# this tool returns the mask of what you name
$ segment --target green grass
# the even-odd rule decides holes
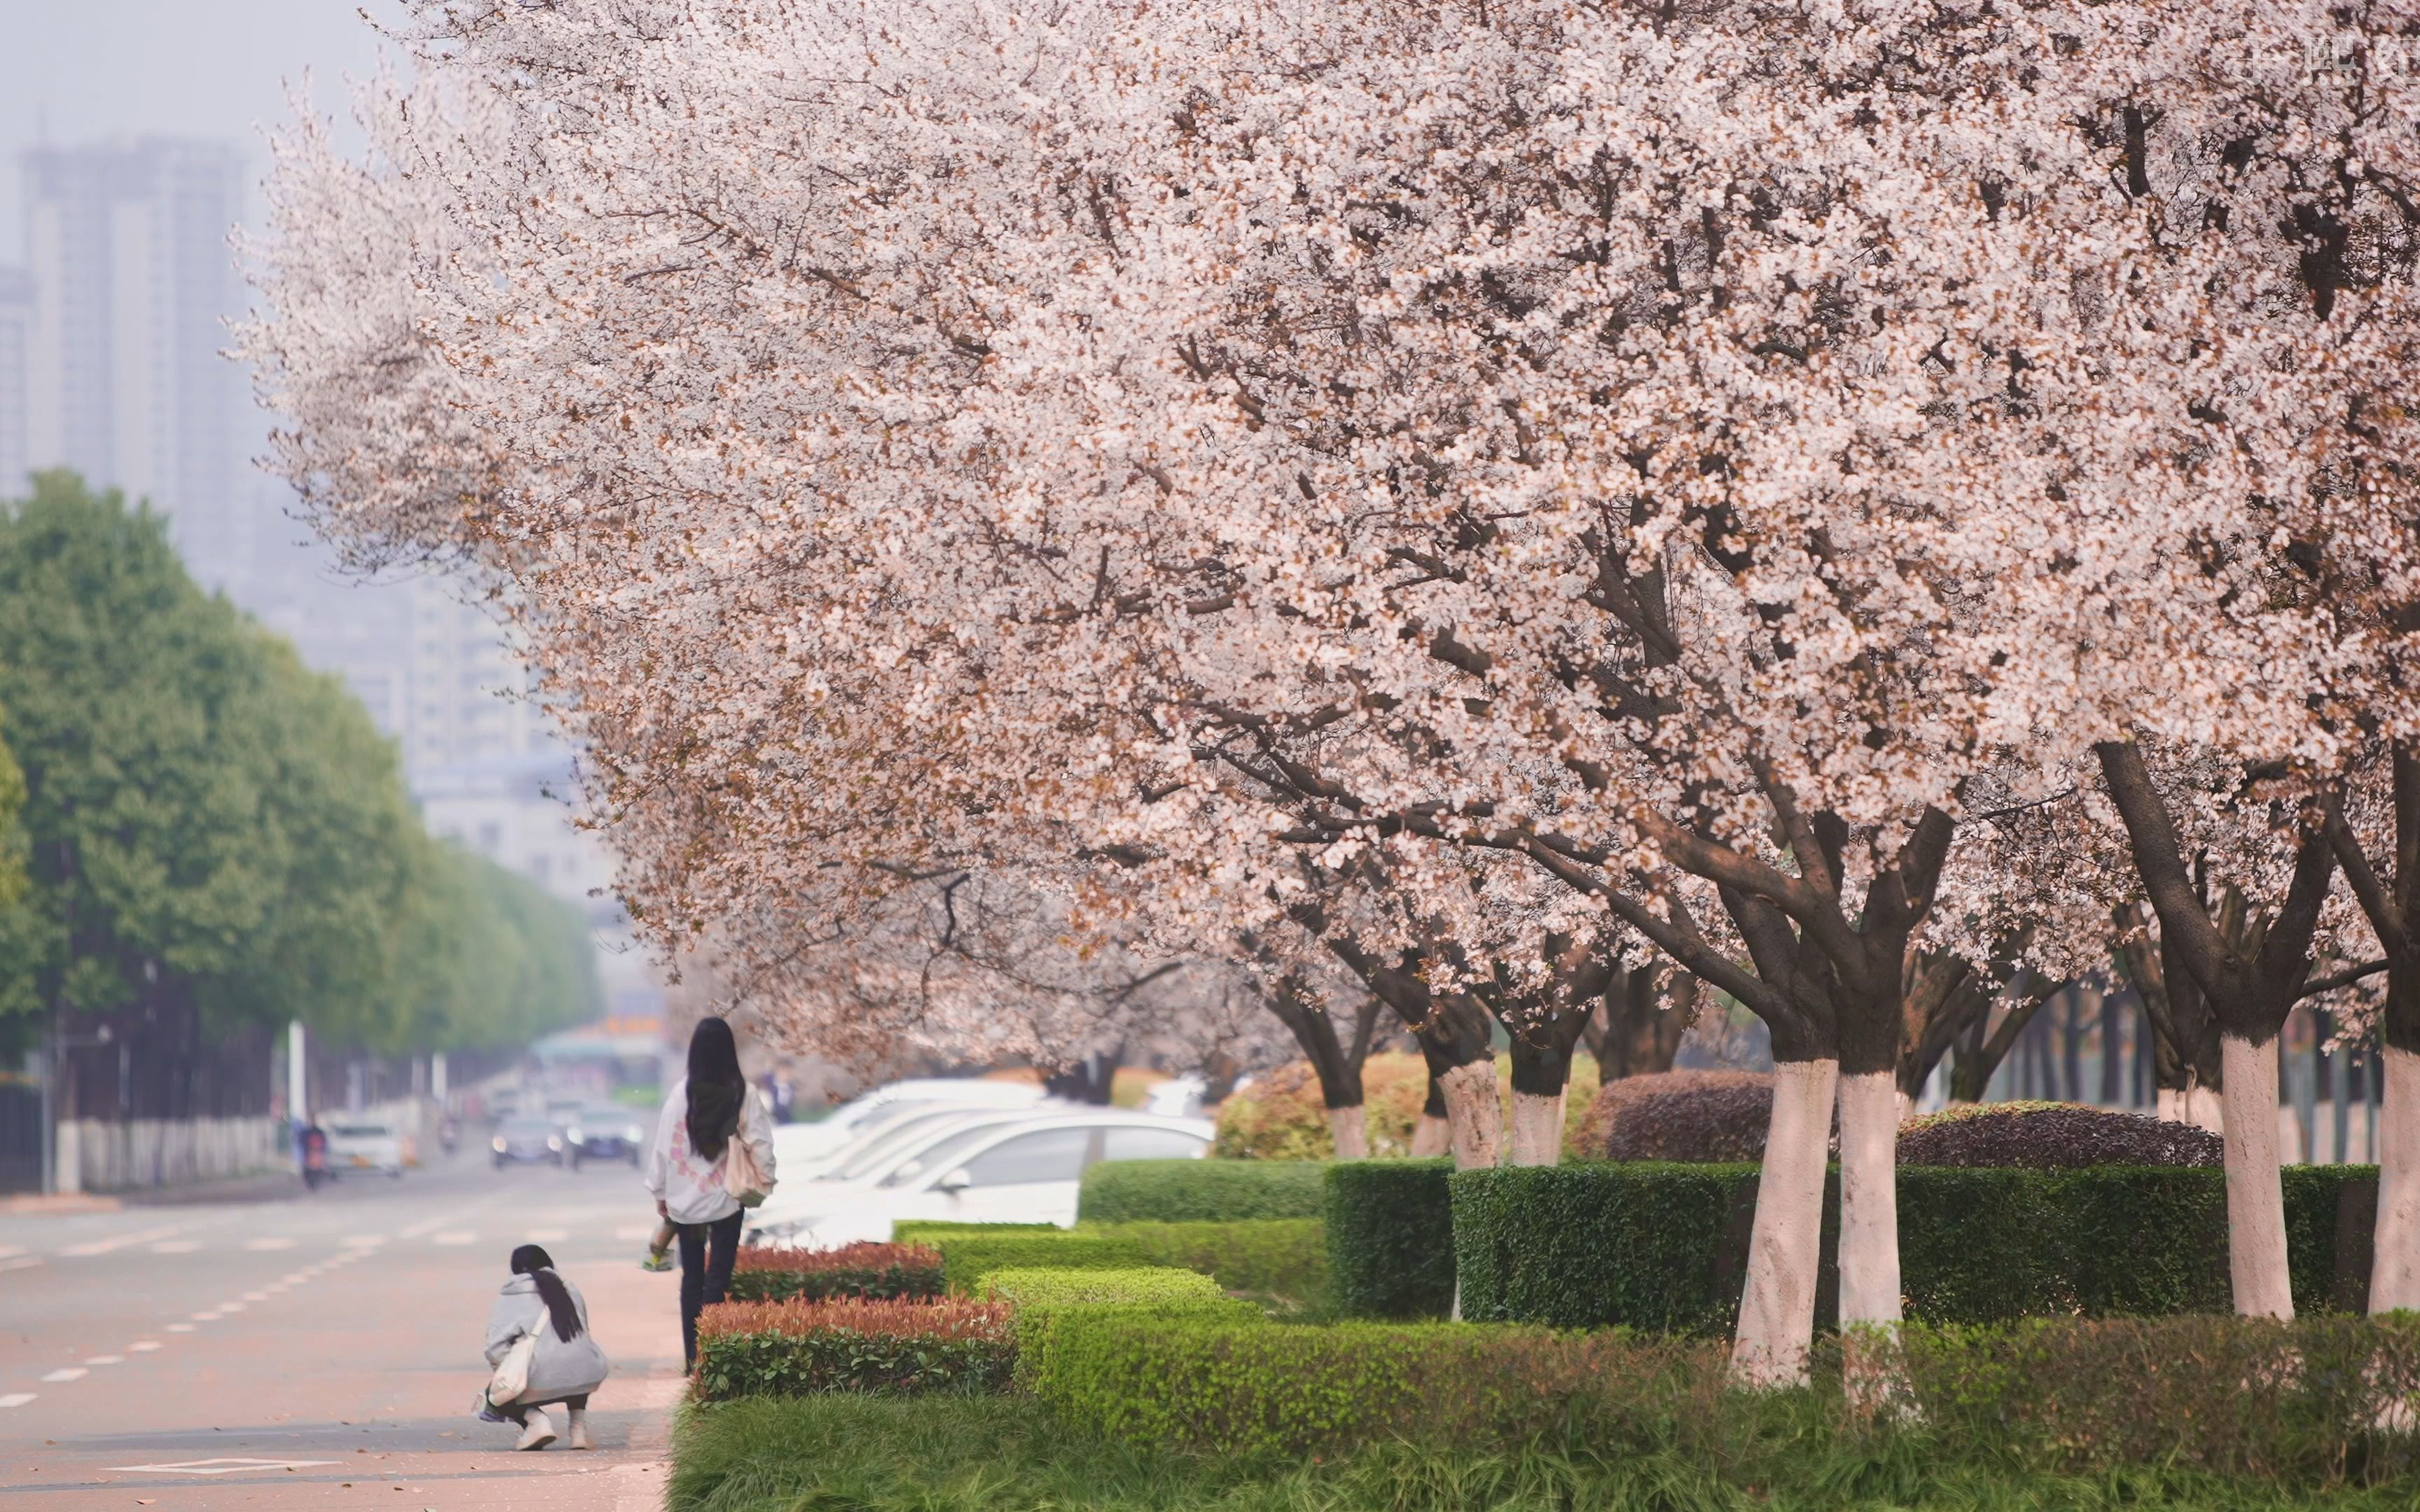
[[[2151,1469],[2080,1477],[2008,1473],[1948,1455],[1920,1433],[1886,1434],[1858,1444],[1812,1431],[1810,1414],[1785,1397],[1723,1443],[1643,1449],[1538,1446],[1517,1453],[1443,1452],[1398,1443],[1321,1463],[1279,1463],[1163,1452],[1071,1436],[1036,1400],[1020,1396],[895,1399],[832,1396],[747,1400],[682,1410],[675,1423],[668,1512],[1830,1512],[1839,1509],[1979,1512],[2138,1512],[2158,1508],[2232,1512],[2288,1508],[2379,1512],[2413,1505],[2410,1489],[2311,1492]]]

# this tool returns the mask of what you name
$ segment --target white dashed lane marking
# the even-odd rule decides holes
[[[99,1355],[87,1359],[83,1363],[87,1366],[104,1366],[123,1363],[125,1357],[121,1355]]]
[[[463,1246],[475,1242],[478,1236],[474,1232],[458,1230],[433,1234],[430,1241],[434,1244],[447,1246]]]
[[[28,1393],[12,1393],[0,1396],[0,1410],[10,1409],[22,1406],[36,1399],[36,1394]]]
[[[567,1231],[561,1228],[543,1228],[529,1230],[526,1237],[529,1242],[542,1243],[565,1242],[568,1237]]]
[[[143,1340],[132,1343],[129,1347],[131,1352],[146,1352],[157,1350],[162,1348],[161,1342],[153,1340]]]
[[[90,1257],[109,1254],[120,1248],[165,1240],[179,1232],[179,1227],[172,1225],[147,1229],[109,1240],[88,1242],[62,1248],[57,1254],[67,1257]]]
[[[190,1333],[194,1332],[194,1324],[188,1322],[175,1322],[166,1325],[166,1331],[173,1333]]]
[[[88,1373],[87,1369],[82,1366],[57,1368],[39,1378],[45,1382],[68,1382],[79,1380]]]
[[[42,1258],[38,1257],[22,1257],[0,1260],[0,1273],[28,1269],[41,1266],[44,1262]]]

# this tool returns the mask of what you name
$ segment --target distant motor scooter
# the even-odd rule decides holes
[[[315,1124],[304,1129],[302,1134],[302,1173],[307,1189],[316,1191],[322,1182],[331,1179],[327,1162],[327,1139],[324,1132]]]
[[[449,1158],[455,1155],[459,1145],[460,1130],[458,1120],[450,1114],[442,1118],[439,1127],[439,1141],[442,1154]]]

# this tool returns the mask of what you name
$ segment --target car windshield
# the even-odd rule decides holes
[[[506,1121],[502,1127],[501,1132],[506,1134],[533,1135],[551,1133],[551,1126],[543,1119],[518,1118]]]

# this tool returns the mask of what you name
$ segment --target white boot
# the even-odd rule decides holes
[[[526,1422],[516,1446],[517,1450],[526,1451],[542,1449],[554,1442],[556,1437],[552,1425],[543,1410],[532,1409],[526,1412]]]
[[[596,1447],[588,1432],[586,1409],[572,1407],[567,1409],[568,1423],[566,1446],[573,1450],[591,1450]]]

